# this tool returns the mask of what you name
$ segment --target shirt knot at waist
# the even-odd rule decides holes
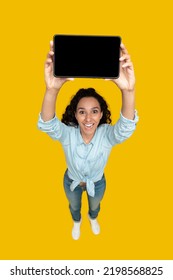
[[[96,196],[95,195],[95,185],[93,181],[89,179],[86,179],[86,182],[80,181],[75,180],[71,183],[70,188],[71,191],[75,191],[74,190],[78,185],[82,186],[86,186],[87,193],[92,197]]]

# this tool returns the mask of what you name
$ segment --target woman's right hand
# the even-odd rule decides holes
[[[53,45],[53,41],[50,41],[50,50],[47,56],[47,58],[45,62],[45,81],[47,90],[49,90],[54,89],[58,91],[62,86],[65,82],[70,81],[75,79],[71,78],[58,78],[54,76],[53,71],[53,60],[54,56]]]

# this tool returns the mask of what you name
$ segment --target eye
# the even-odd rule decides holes
[[[99,111],[96,109],[95,108],[92,112],[94,113],[92,114],[97,114]]]
[[[84,110],[80,110],[79,113],[79,114],[83,115],[81,114],[85,114],[85,111]]]

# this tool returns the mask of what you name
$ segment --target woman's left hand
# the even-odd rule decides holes
[[[133,64],[130,59],[130,55],[129,55],[127,50],[124,45],[124,44],[121,43],[120,47],[121,51],[120,62],[120,70],[119,77],[115,79],[109,79],[112,81],[118,86],[121,91],[134,91],[135,82],[135,78]]]

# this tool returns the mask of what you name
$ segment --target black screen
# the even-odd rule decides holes
[[[57,77],[75,77],[108,78],[117,78],[119,75],[119,66],[120,44],[121,38],[118,36],[104,36],[64,35],[54,35],[54,75]]]

